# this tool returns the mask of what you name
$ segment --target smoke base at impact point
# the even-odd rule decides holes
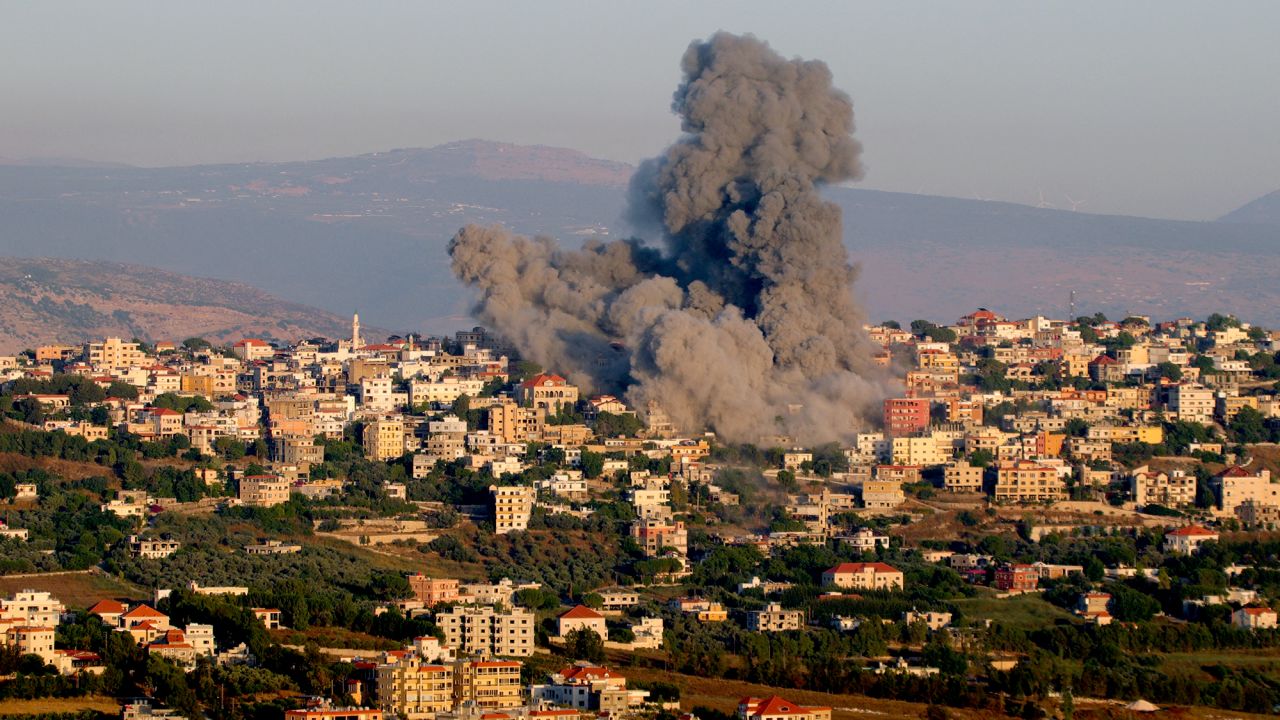
[[[763,435],[786,434],[805,444],[838,440],[868,426],[894,383],[873,361],[874,348],[862,331],[864,316],[851,290],[857,273],[841,241],[841,210],[820,196],[820,185],[860,178],[860,145],[854,138],[852,102],[832,85],[831,71],[822,62],[783,58],[756,37],[720,33],[690,45],[682,60],[684,79],[674,95],[673,110],[681,117],[684,136],[659,157],[643,163],[632,178],[629,217],[641,233],[661,233],[665,253],[638,240],[587,243],[579,251],[560,248],[552,238],[517,236],[500,227],[466,226],[448,244],[455,276],[481,291],[474,315],[514,344],[523,355],[564,374],[587,391],[617,393],[642,411],[653,402],[682,430],[709,428],[730,442],[755,442]]]

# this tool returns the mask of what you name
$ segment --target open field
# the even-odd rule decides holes
[[[120,714],[120,705],[113,698],[97,696],[87,696],[76,698],[9,699],[0,700],[0,716],[29,715],[44,713],[72,713],[87,710],[95,711],[115,717]]]
[[[1027,628],[1046,627],[1061,619],[1073,619],[1072,615],[1064,610],[1049,603],[1037,594],[1027,594],[1001,599],[989,594],[984,594],[977,597],[956,600],[955,604],[967,618],[997,620],[1010,625]]]
[[[95,477],[110,477],[112,473],[110,468],[105,468],[94,463],[71,461],[48,457],[30,457],[16,453],[0,452],[0,472],[15,473],[38,469],[63,478],[73,480]]]
[[[149,599],[153,594],[150,590],[95,570],[69,572],[0,576],[0,595],[8,595],[23,590],[29,589],[49,592],[64,603],[68,609],[86,609],[100,599],[109,598]]]

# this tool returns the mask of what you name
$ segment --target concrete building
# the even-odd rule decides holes
[[[243,504],[262,507],[271,507],[288,501],[292,485],[287,480],[275,475],[255,475],[242,477],[239,483],[239,498]]]
[[[1022,460],[1002,461],[997,468],[997,479],[995,489],[995,497],[996,501],[1017,502],[1053,502],[1067,499],[1066,483],[1054,468],[1031,461]]]
[[[758,632],[774,632],[792,630],[798,630],[803,626],[804,614],[803,610],[786,610],[778,603],[769,603],[765,609],[748,613],[747,620],[747,629]]]
[[[532,655],[534,646],[534,614],[529,610],[513,607],[500,612],[491,606],[460,606],[436,615],[436,623],[444,633],[446,644],[462,654],[483,654],[501,657],[520,657]]]
[[[536,499],[536,488],[524,486],[490,486],[490,491],[494,504],[495,533],[499,535],[526,530]]]

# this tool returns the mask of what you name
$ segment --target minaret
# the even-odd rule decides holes
[[[360,335],[360,323],[358,313],[353,313],[351,343],[353,350],[357,350],[364,345],[363,344]]]

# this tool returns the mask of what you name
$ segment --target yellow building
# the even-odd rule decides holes
[[[523,705],[521,675],[522,663],[514,661],[468,661],[455,664],[454,685],[454,701],[456,705],[470,702],[483,709],[495,709],[517,707]]]
[[[433,717],[437,713],[452,711],[454,704],[454,668],[448,666],[422,663],[416,658],[407,658],[394,664],[380,665],[377,670],[377,698],[379,709],[409,719]]]
[[[489,487],[494,502],[495,534],[504,534],[527,529],[536,497],[536,489],[528,486],[494,486]]]
[[[545,424],[546,409],[540,407],[532,408],[519,406],[514,403],[507,402],[492,406],[489,410],[488,420],[490,433],[502,438],[505,443],[523,442],[540,437]]]
[[[146,355],[140,351],[138,342],[125,342],[118,338],[107,338],[103,342],[86,344],[84,348],[84,354],[89,363],[97,367],[110,368],[124,368],[143,364]]]
[[[373,421],[366,424],[363,431],[363,443],[366,457],[372,461],[383,462],[401,457],[405,452],[405,425],[403,420],[399,418],[392,418]]]

